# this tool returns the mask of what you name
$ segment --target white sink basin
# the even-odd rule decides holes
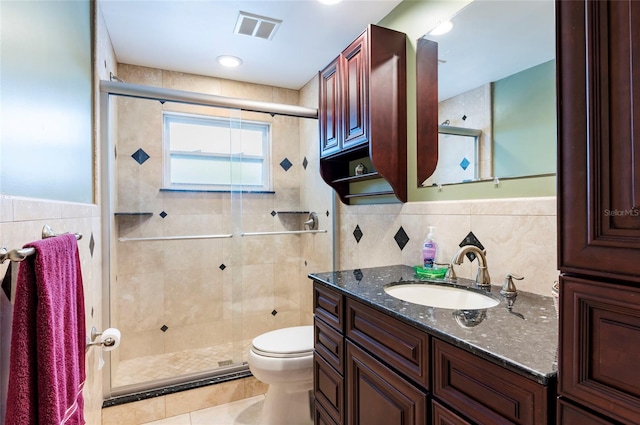
[[[470,310],[485,309],[493,307],[501,303],[497,298],[467,289],[447,286],[428,284],[398,284],[388,286],[384,288],[385,292],[390,295],[401,300],[417,304],[441,308],[461,310]]]

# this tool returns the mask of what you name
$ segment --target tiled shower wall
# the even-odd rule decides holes
[[[311,290],[306,274],[316,261],[324,269],[331,259],[331,234],[240,237],[240,232],[302,230],[303,214],[287,214],[282,211],[312,211],[313,200],[301,195],[310,180],[317,179],[317,165],[310,165],[316,155],[317,137],[307,143],[314,146],[312,154],[300,140],[300,126],[315,127],[318,121],[187,105],[180,105],[140,99],[118,98],[118,134],[116,146],[117,194],[116,212],[149,212],[148,217],[116,217],[116,236],[121,237],[143,237],[218,234],[234,233],[232,239],[124,242],[116,242],[117,280],[112,285],[111,304],[113,321],[123,333],[123,342],[119,351],[119,361],[141,356],[199,348],[229,340],[245,341],[267,331],[283,327],[311,323]],[[239,204],[229,193],[160,191],[162,183],[162,110],[231,116],[272,123],[272,151],[273,193],[260,194],[243,193]],[[299,104],[299,91],[290,90],[120,64],[117,75],[126,82],[193,92],[289,104]],[[322,202],[321,228],[327,229],[327,202]],[[319,257],[305,254],[322,247]],[[234,273],[241,273],[241,282],[234,279]],[[241,324],[231,320],[240,317]]]

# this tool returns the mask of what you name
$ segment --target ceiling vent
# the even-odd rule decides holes
[[[272,39],[277,29],[282,22],[282,20],[251,14],[246,12],[240,11],[239,14],[234,31],[235,33],[268,40]]]

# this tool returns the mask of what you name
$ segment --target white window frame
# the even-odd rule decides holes
[[[237,190],[262,192],[263,191],[272,191],[271,138],[271,123],[259,121],[253,121],[222,117],[171,112],[163,112],[163,185],[164,189],[210,191],[228,191]],[[214,159],[228,158],[229,162],[262,162],[262,185],[229,184],[217,183],[206,184],[198,183],[173,183],[171,175],[171,156],[191,157],[200,159],[209,157]],[[195,125],[209,125],[227,128],[231,127],[231,144],[236,146],[241,143],[241,129],[254,129],[262,132],[262,149],[263,155],[244,155],[239,148],[231,147],[231,153],[206,153],[191,151],[171,151],[170,126],[171,122],[191,123]]]

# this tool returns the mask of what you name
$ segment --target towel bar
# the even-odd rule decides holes
[[[4,246],[0,250],[0,264],[5,262],[7,260],[15,262],[23,261],[27,257],[35,253],[35,248],[27,248],[7,250]],[[54,232],[50,226],[45,224],[42,230],[42,239],[58,236],[59,235]],[[82,235],[78,233],[74,233],[77,240],[82,239]]]

